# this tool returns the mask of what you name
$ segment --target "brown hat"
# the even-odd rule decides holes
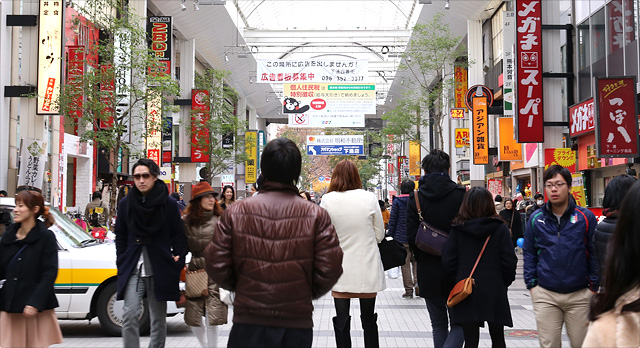
[[[205,182],[200,182],[192,187],[192,197],[190,202],[191,202],[198,198],[208,194],[213,194],[215,198],[219,194],[213,190],[209,183]]]

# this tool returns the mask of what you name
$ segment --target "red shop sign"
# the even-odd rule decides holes
[[[575,137],[590,133],[596,130],[595,129],[593,97],[578,104],[573,105],[569,109],[570,131],[570,137]]]
[[[517,116],[516,120],[517,134],[518,143],[540,143],[544,141],[543,112],[542,63],[541,59],[542,53],[542,32],[541,9],[541,0],[516,0],[516,18],[517,30],[516,34],[517,60]]]
[[[640,154],[639,145],[638,114],[636,96],[636,79],[634,75],[624,77],[596,77],[595,109],[596,113],[596,141],[597,157],[636,157]]]
[[[206,125],[208,121],[210,113],[210,107],[209,90],[200,90],[192,89],[192,96],[191,129],[191,162],[209,162],[209,157],[210,135],[209,130]]]

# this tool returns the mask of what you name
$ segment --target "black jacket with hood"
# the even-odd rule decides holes
[[[420,202],[423,218],[432,225],[444,231],[449,232],[453,218],[457,215],[466,190],[452,181],[446,173],[432,173],[421,178],[419,182],[418,197]],[[415,242],[418,227],[420,223],[414,197],[415,191],[410,194],[407,209],[407,236],[408,242],[415,255],[417,263],[417,274],[419,289],[419,296],[427,298],[446,298],[454,284],[443,279],[443,269],[441,257],[435,256],[424,252],[416,247]]]

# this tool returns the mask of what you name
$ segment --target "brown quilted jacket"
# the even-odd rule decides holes
[[[273,183],[265,183],[259,194],[235,203],[224,212],[216,227],[213,238],[205,250],[206,268],[210,277],[222,287],[236,292],[233,323],[292,328],[313,328],[312,300],[328,292],[342,274],[342,251],[333,225],[327,212],[315,204],[302,199],[295,187]]]

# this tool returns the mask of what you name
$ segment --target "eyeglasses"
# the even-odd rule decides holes
[[[142,173],[144,174],[134,174],[133,177],[138,180],[142,178],[147,179],[151,177],[151,174],[147,173]]]
[[[553,188],[559,189],[563,187],[568,184],[565,182],[559,182],[555,183],[549,183],[545,184],[545,188],[550,190]]]

